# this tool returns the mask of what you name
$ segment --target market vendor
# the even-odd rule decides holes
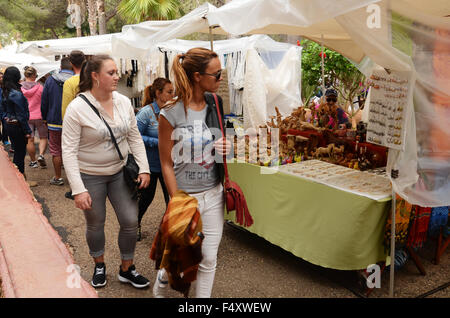
[[[331,128],[336,128],[340,126],[338,125],[345,124],[346,124],[347,128],[351,127],[350,122],[349,124],[349,119],[346,113],[342,108],[337,105],[337,94],[336,90],[332,89],[327,89],[325,93],[325,98],[328,108],[332,114],[335,110],[337,113],[337,119],[338,123],[337,124],[334,122],[334,118],[330,118],[330,121],[327,126]]]

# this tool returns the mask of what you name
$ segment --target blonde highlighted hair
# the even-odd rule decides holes
[[[173,104],[181,100],[183,103],[186,110],[193,95],[194,75],[195,72],[204,73],[211,60],[218,57],[217,53],[205,48],[193,48],[185,53],[177,55],[173,62],[172,69],[172,73],[174,77],[175,86],[175,90],[177,97],[173,102]]]

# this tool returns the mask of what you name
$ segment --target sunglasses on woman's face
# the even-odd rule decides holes
[[[219,80],[221,76],[222,70],[217,71],[219,72],[213,74],[204,72],[200,73],[202,75],[207,75],[215,77],[216,81],[220,81]]]
[[[338,100],[336,98],[332,97],[331,98],[327,98],[326,101],[329,102],[335,102]]]

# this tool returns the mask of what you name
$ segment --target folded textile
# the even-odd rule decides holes
[[[202,259],[201,246],[203,238],[201,217],[198,208],[198,201],[183,191],[179,190],[175,194],[170,200],[166,211],[164,215],[157,234],[153,242],[150,253],[150,258],[156,261],[155,265],[156,269],[164,268],[167,272],[171,288],[182,293],[187,298],[191,283],[195,281],[199,264]]]
[[[448,206],[444,206],[442,207],[438,207],[432,208],[431,213],[430,221],[429,222],[428,235],[431,236],[435,236],[439,235],[441,228],[447,225],[448,221],[449,208]]]
[[[426,240],[427,236],[428,227],[430,219],[431,213],[431,208],[426,208],[415,205],[414,204],[411,214],[410,227],[407,241],[407,245],[414,248],[421,247]]]
[[[396,195],[395,223],[395,244],[396,248],[404,247],[407,241],[408,232],[413,205],[409,203],[397,194]],[[390,250],[391,238],[392,213],[389,213],[386,222],[385,232],[384,239],[384,245],[386,250]]]

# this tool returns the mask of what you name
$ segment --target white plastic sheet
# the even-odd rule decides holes
[[[404,151],[389,149],[387,173],[394,169],[399,170],[399,177],[392,180],[395,191],[410,203],[428,207],[445,206],[450,204],[450,106],[450,19],[442,17],[427,15],[407,1],[396,0],[389,3],[385,1],[379,4],[384,10],[380,10],[382,25],[390,31],[386,36],[378,29],[365,29],[364,11],[360,10],[336,18],[358,42],[373,62],[388,69],[408,71],[413,82],[413,95],[411,99],[411,111],[407,115],[406,140]],[[450,6],[441,7],[441,15],[450,12]],[[427,6],[433,9],[433,3],[438,5],[443,3],[430,1]],[[435,11],[428,9],[429,13]]]
[[[5,68],[11,66],[16,66],[20,71],[23,78],[24,66],[32,66],[36,69],[37,73],[37,81],[42,77],[48,73],[58,70],[60,67],[60,62],[51,61],[41,56],[37,56],[29,54],[21,53],[15,53],[16,49],[15,45],[10,47],[6,47],[0,51],[0,67]]]
[[[450,18],[434,17],[415,10],[410,6],[399,6],[398,2],[393,8],[392,23],[393,46],[411,57],[416,75],[416,83],[414,91],[414,114],[416,127],[415,132],[417,147],[417,165],[418,181],[403,189],[398,189],[400,194],[409,202],[423,206],[429,206],[433,207],[450,205]],[[450,5],[447,1],[447,11],[441,10],[442,15],[450,13]],[[401,173],[402,166],[400,161],[397,166]]]
[[[293,110],[301,105],[300,91],[301,67],[301,48],[293,46],[286,53],[281,61],[276,68],[269,69],[255,49],[247,50],[246,63],[245,82],[243,96],[244,120],[244,129],[253,128],[257,128],[270,120],[270,116],[276,116],[275,107],[278,107],[281,114],[285,117],[292,113]]]
[[[35,55],[40,55],[48,58],[52,58],[56,55],[68,55],[73,49],[81,50],[85,55],[106,54],[112,54],[111,45],[111,40],[113,36],[117,35],[117,33],[113,34],[110,34],[91,36],[68,38],[24,42],[19,46],[18,51],[20,53],[27,53]]]
[[[225,31],[233,35],[250,34],[286,34],[301,35],[320,43],[323,34],[324,45],[340,53],[354,61],[359,62],[364,56],[364,52],[341,25],[334,19],[336,17],[379,1],[380,0],[343,0],[339,1],[321,0],[310,1],[280,0],[261,1],[257,0],[235,0],[213,11],[208,13],[207,17],[210,25],[217,25]]]

